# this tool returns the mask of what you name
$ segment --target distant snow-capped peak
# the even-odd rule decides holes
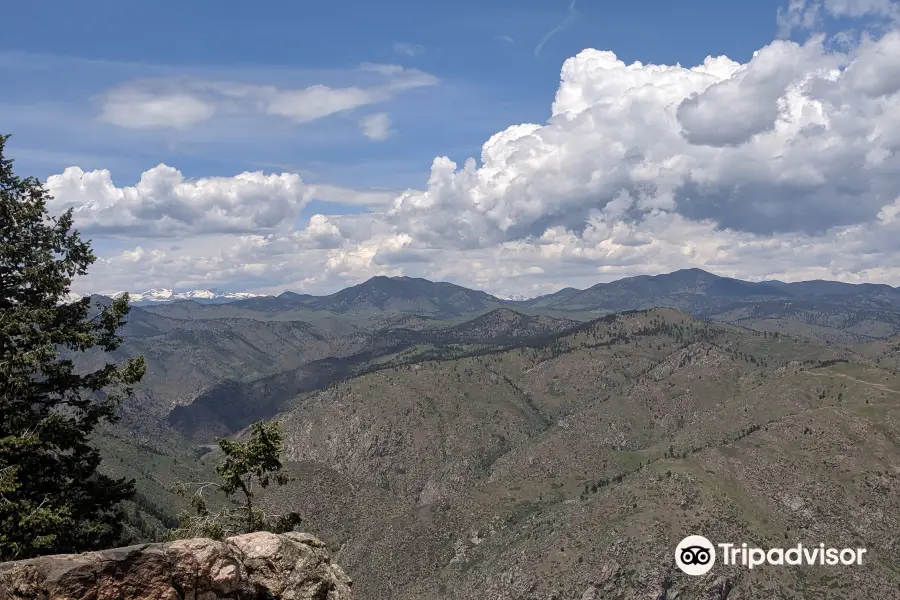
[[[513,294],[506,296],[502,297],[501,299],[509,301],[523,301],[531,299],[531,297],[523,295],[517,294]]]
[[[175,292],[174,290],[165,288],[154,288],[141,293],[129,292],[129,298],[131,302],[167,302],[181,300],[201,300],[240,299],[258,297],[259,294],[244,292],[226,292],[218,290],[200,289],[181,292]],[[125,292],[119,292],[114,297],[122,295]]]
[[[181,300],[213,301],[220,300],[237,300],[263,296],[258,294],[244,292],[226,292],[218,290],[201,289],[178,292],[165,288],[154,288],[141,293],[128,292],[130,303],[171,302]],[[81,300],[84,296],[75,292],[68,292],[60,298],[59,304],[71,304]],[[109,295],[113,298],[121,297],[126,291],[122,291]]]
[[[71,291],[62,296],[62,298],[58,301],[62,304],[71,304],[80,301],[83,297],[82,295]]]
[[[154,288],[141,293],[129,293],[130,300],[135,301],[147,300],[154,301],[166,301],[172,299],[175,294],[173,290],[164,288]]]

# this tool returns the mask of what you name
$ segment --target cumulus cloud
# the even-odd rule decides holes
[[[493,136],[482,148],[480,164],[472,158],[460,166],[446,158],[435,159],[426,190],[408,192],[397,199],[390,218],[422,240],[464,248],[488,245],[540,234],[553,225],[576,229],[623,192],[634,198],[632,214],[671,210],[696,220],[711,219],[721,227],[762,234],[799,231],[814,233],[871,219],[898,193],[900,159],[895,151],[896,95],[872,97],[870,78],[855,76],[892,49],[894,34],[860,47],[853,58],[826,51],[818,38],[803,45],[779,40],[757,52],[744,66],[724,57],[710,58],[695,68],[635,63],[627,65],[610,52],[586,50],[565,62],[550,120],[545,125],[527,124],[514,126]],[[887,67],[876,80],[879,92],[889,92],[900,79]]]
[[[290,289],[324,294],[375,275],[410,275],[457,282],[501,294],[519,293],[542,294],[570,285],[582,287],[627,276],[658,273],[699,266],[720,274],[749,279],[837,279],[854,282],[873,281],[900,284],[900,198],[885,207],[871,223],[834,229],[818,237],[800,233],[765,236],[720,229],[712,222],[697,222],[671,212],[650,213],[637,222],[598,215],[580,233],[560,227],[549,228],[538,239],[509,241],[492,247],[463,250],[429,248],[406,234],[383,229],[357,238],[344,225],[344,217],[315,215],[303,230],[286,235],[249,235],[187,239],[179,249],[136,247],[102,259],[77,288],[82,291],[142,290],[162,284],[184,288],[218,286],[274,293]]]
[[[858,58],[849,65],[844,75],[847,86],[861,92],[872,98],[885,97],[895,94],[900,88],[900,31],[895,30],[888,33],[876,42],[867,36],[863,38],[858,49]]]
[[[405,91],[437,84],[439,79],[425,72],[396,65],[364,64],[359,67],[359,73],[375,74],[384,80],[379,84],[364,86],[333,87],[319,84],[297,89],[291,89],[229,81],[218,81],[190,78],[166,79],[151,79],[128,82],[110,90],[98,97],[100,105],[100,119],[118,126],[137,129],[166,128],[184,129],[211,119],[218,114],[263,114],[284,118],[298,124],[305,123],[365,106],[384,102]]]
[[[311,217],[307,227],[293,236],[293,240],[300,246],[306,246],[307,249],[329,249],[338,248],[343,244],[344,239],[339,228],[325,216],[320,214],[316,214]]]
[[[234,177],[215,177],[189,181],[175,168],[161,164],[142,174],[135,186],[116,187],[108,170],[84,171],[77,167],[67,168],[62,174],[49,177],[45,186],[54,198],[51,208],[55,210],[73,209],[78,227],[88,234],[122,234],[153,237],[168,237],[202,233],[271,230],[288,220],[308,201],[310,191],[295,174],[268,175],[246,172]]]
[[[812,30],[818,23],[820,18],[821,8],[821,2],[817,0],[790,0],[787,8],[779,7],[777,11],[776,21],[778,26],[778,35],[782,38],[787,38],[796,29]]]
[[[868,16],[882,17],[889,18],[893,20],[900,18],[900,4],[895,0],[824,0],[824,10],[835,17],[843,17],[856,18]]]
[[[381,141],[387,139],[391,134],[391,121],[388,113],[375,113],[377,114],[368,115],[359,120],[359,125],[363,135],[369,139],[376,141]]]
[[[688,141],[694,144],[715,146],[740,145],[758,134],[773,130],[780,114],[779,100],[785,96],[789,86],[802,86],[809,77],[826,76],[843,62],[843,56],[823,52],[822,44],[824,37],[818,36],[803,46],[790,42],[774,42],[756,53],[749,64],[738,66],[734,63],[723,65],[729,74],[701,92],[693,94],[679,104],[676,115]]]
[[[812,30],[821,26],[825,16],[834,19],[852,19],[873,18],[877,19],[869,25],[879,28],[883,28],[900,22],[900,4],[895,0],[789,0],[787,8],[779,7],[776,19],[779,37],[786,38],[796,30]]]
[[[488,138],[476,157],[458,164],[446,157],[436,157],[423,187],[392,195],[374,191],[356,201],[371,212],[351,215],[317,215],[295,230],[298,209],[312,194],[341,195],[321,185],[308,186],[289,175],[244,174],[243,179],[186,181],[168,166],[149,171],[134,188],[115,188],[106,172],[67,171],[51,181],[62,205],[76,206],[79,218],[97,231],[123,224],[149,240],[107,258],[92,276],[94,289],[116,287],[124,277],[141,286],[218,283],[251,291],[287,289],[324,293],[376,274],[403,274],[455,281],[501,293],[546,293],[567,285],[583,286],[624,276],[695,267],[744,278],[875,280],[900,285],[900,148],[900,33],[891,31],[879,36],[865,36],[849,52],[836,51],[815,35],[805,43],[777,40],[759,50],[745,63],[714,56],[695,66],[624,63],[613,52],[588,49],[565,61],[548,121],[514,125]],[[149,237],[179,230],[208,232],[204,240],[187,237],[174,252]],[[372,66],[382,74],[396,73],[399,67]]]
[[[45,185],[53,197],[50,208],[55,211],[73,209],[76,226],[86,234],[155,238],[220,233],[254,233],[290,230],[299,212],[312,198],[344,204],[368,206],[380,206],[389,201],[390,194],[382,191],[362,191],[331,185],[305,184],[296,173],[266,174],[259,172],[245,172],[232,177],[214,177],[189,180],[175,168],[162,164],[144,172],[136,185],[117,187],[109,170],[84,171],[78,167],[67,168],[63,173],[49,177]]]

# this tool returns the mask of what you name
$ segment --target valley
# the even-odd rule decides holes
[[[525,301],[507,301],[463,288],[419,280],[378,278],[323,299],[285,294],[218,304],[179,302],[132,308],[122,355],[146,355],[149,371],[120,421],[98,436],[109,472],[136,477],[142,498],[135,508],[150,535],[172,519],[185,500],[172,493],[175,479],[203,481],[217,462],[216,435],[241,436],[245,426],[262,419],[278,420],[286,436],[285,456],[294,479],[288,486],[268,491],[264,501],[272,511],[297,510],[354,579],[359,598],[738,598],[890,598],[899,590],[897,518],[900,510],[900,292],[887,286],[749,283],[692,270]],[[690,578],[679,571],[670,556],[679,539],[697,531],[712,539],[768,545],[825,544],[867,547],[871,560],[862,567],[746,570],[718,565],[709,578]]]

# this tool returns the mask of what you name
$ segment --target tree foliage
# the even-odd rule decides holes
[[[192,511],[183,511],[180,516],[180,527],[172,533],[174,538],[206,537],[221,539],[234,535],[259,531],[268,531],[280,533],[292,530],[301,520],[297,513],[291,512],[284,515],[268,515],[255,503],[260,489],[266,489],[272,482],[282,486],[290,481],[279,458],[283,450],[283,435],[277,422],[252,424],[248,438],[244,441],[237,441],[221,438],[216,441],[225,458],[215,469],[223,481],[181,485],[181,490],[184,494],[192,486],[196,488],[191,498]],[[211,511],[204,493],[211,488],[217,489],[239,506],[235,508],[224,505],[216,512]],[[231,497],[240,494],[240,500]]]
[[[78,368],[72,359],[86,351],[114,352],[122,342],[117,333],[129,310],[127,295],[113,301],[107,306],[92,305],[88,297],[72,303],[64,302],[74,277],[84,275],[95,259],[90,246],[74,229],[71,209],[56,218],[48,213],[47,204],[51,198],[37,179],[17,177],[3,151],[7,137],[0,136],[0,560],[19,559],[43,554],[84,551],[108,546],[118,541],[121,525],[119,502],[134,495],[133,481],[111,478],[98,472],[100,453],[90,445],[90,435],[102,421],[114,422],[118,403],[131,394],[132,386],[142,378],[145,368],[143,358],[108,363],[93,372]]]

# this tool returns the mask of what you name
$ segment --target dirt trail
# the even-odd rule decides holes
[[[842,377],[856,382],[875,387],[897,394],[900,394],[900,390],[893,389],[883,384],[867,381],[848,375],[841,373],[820,373],[812,371],[802,371],[803,373],[816,376],[831,377]]]

